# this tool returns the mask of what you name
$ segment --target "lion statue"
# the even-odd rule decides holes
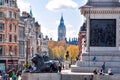
[[[33,64],[33,65],[29,67],[26,71],[26,72],[37,73],[50,72],[50,73],[54,72],[58,72],[58,66],[59,68],[58,63],[58,61],[52,60],[50,60],[49,56],[43,55],[35,54],[32,58],[31,60]]]
[[[33,60],[31,60],[34,65],[34,67],[37,69],[35,70],[30,71],[32,72],[42,72],[42,69],[44,65],[44,61],[43,57],[37,54],[35,54],[32,59]]]

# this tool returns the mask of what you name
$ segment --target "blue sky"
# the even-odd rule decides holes
[[[25,11],[29,12],[30,10],[30,6],[31,6],[33,14],[33,18],[34,16],[37,22],[38,21],[41,26],[41,31],[44,35],[48,35],[48,37],[52,37],[54,39],[52,40],[57,40],[58,36],[57,31],[58,31],[58,27],[62,12],[63,14],[64,20],[66,27],[66,36],[67,38],[78,37],[78,33],[80,28],[80,25],[81,27],[84,21],[84,17],[80,14],[80,10],[78,8],[86,3],[87,0],[17,0],[18,2],[18,7],[19,7],[21,12],[24,11]]]

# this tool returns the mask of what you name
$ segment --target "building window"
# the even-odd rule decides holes
[[[12,46],[9,46],[9,52],[12,52]]]
[[[17,17],[16,12],[14,15],[15,20]]]
[[[12,18],[12,13],[13,12],[9,11],[9,18]]]
[[[10,1],[10,8],[12,4],[12,1]]]
[[[2,42],[2,38],[3,38],[1,33],[0,36],[0,42]]]
[[[3,17],[3,13],[1,11],[0,13],[0,17]]]
[[[3,0],[0,0],[0,5],[3,5]]]
[[[9,35],[9,42],[12,42],[12,35]]]
[[[1,47],[0,45],[0,55],[2,55],[3,49],[2,45]]]
[[[15,30],[14,30],[16,33],[16,24],[15,26]]]
[[[18,37],[14,36],[14,41],[17,42],[17,38]]]
[[[5,0],[5,3],[8,3],[8,0]]]
[[[12,0],[12,7],[15,7],[15,0]]]
[[[1,24],[0,22],[0,30],[4,30],[4,24]]]
[[[9,25],[9,30],[12,31],[12,24]]]

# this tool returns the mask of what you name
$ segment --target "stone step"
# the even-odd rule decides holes
[[[88,61],[84,61],[80,62],[82,61],[77,61],[76,65],[82,67],[90,66],[93,67],[101,67],[103,64],[103,62],[96,62],[98,61],[94,62],[92,61],[86,62]],[[108,68],[113,67],[119,67],[120,69],[120,62],[105,62],[105,67],[110,67]]]
[[[104,56],[106,55],[102,56],[93,55],[95,56],[88,55],[90,56],[83,56],[82,60],[83,58],[83,61],[93,61],[94,57],[96,57],[96,60],[100,62],[112,62],[110,61],[115,62],[120,62],[120,56]]]
[[[92,75],[91,77],[91,75],[83,74],[62,74],[61,76],[61,80],[91,80]]]
[[[71,66],[71,72],[79,72],[83,73],[81,72],[86,73],[92,73],[96,68],[98,73],[101,68],[102,67],[83,67],[75,66]],[[120,74],[120,67],[113,67],[115,68],[111,68],[114,75],[115,74]],[[106,74],[108,70],[108,69],[106,66],[105,71]]]

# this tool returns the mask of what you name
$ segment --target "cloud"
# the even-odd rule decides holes
[[[51,30],[45,27],[41,27],[43,35],[46,36],[46,35],[50,38],[51,38],[56,41],[57,41],[58,36],[57,31],[56,29],[51,29]]]
[[[29,11],[30,7],[30,3],[26,2],[23,0],[17,0],[18,7],[19,7],[21,12],[24,11]]]
[[[78,4],[71,0],[52,0],[49,2],[48,3],[46,6],[47,9],[52,11],[59,10],[72,9],[79,7],[78,6]]]

